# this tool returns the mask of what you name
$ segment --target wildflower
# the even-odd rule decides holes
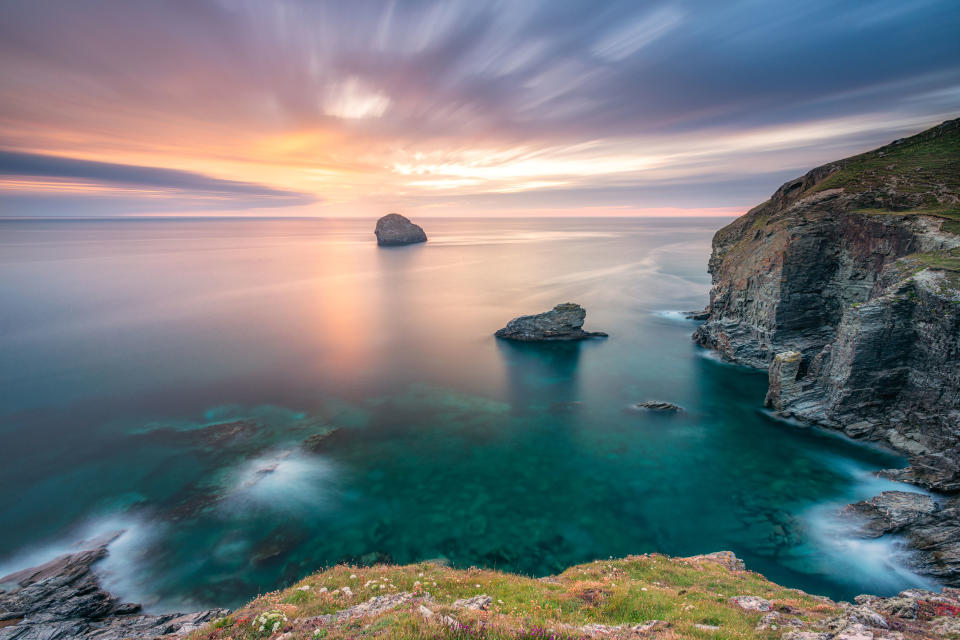
[[[357,576],[355,574],[351,574],[350,577],[350,579],[357,579]]]

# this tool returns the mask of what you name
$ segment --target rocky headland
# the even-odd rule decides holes
[[[944,493],[960,492],[960,165],[960,118],[861,155],[821,166],[781,186],[772,197],[715,234],[709,266],[713,284],[705,320],[693,337],[729,361],[770,371],[766,405],[782,416],[838,430],[851,437],[876,442],[909,456],[910,468],[886,471],[883,475]],[[935,513],[914,512],[894,528],[918,551],[928,546],[932,526],[939,539],[958,539],[955,510],[947,506]],[[949,560],[940,562],[944,547],[920,557],[918,569],[960,585],[956,549]],[[875,519],[877,511],[858,506],[859,515]],[[911,534],[912,527],[923,527],[926,533]],[[885,525],[874,525],[873,531],[885,531]]]
[[[378,219],[374,232],[379,246],[399,246],[427,242],[427,237],[422,227],[412,222],[404,216],[396,213],[390,213]]]
[[[157,615],[142,613],[140,604],[124,603],[103,589],[92,566],[106,556],[109,543],[117,537],[118,533],[87,543],[77,552],[60,556],[42,565],[20,571],[0,578],[0,640],[61,640],[76,639],[121,640],[128,638],[153,638],[185,635],[229,613],[225,608],[185,614],[179,613]]]
[[[586,310],[578,304],[572,303],[563,303],[555,306],[552,310],[538,314],[516,317],[494,335],[499,338],[524,342],[549,341],[574,341],[597,337],[608,337],[606,333],[597,331],[593,332],[582,330],[586,315]]]

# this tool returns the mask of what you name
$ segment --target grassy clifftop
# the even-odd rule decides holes
[[[838,187],[851,192],[864,192],[877,189],[892,189],[902,192],[926,195],[925,201],[920,205],[924,208],[939,208],[945,204],[937,198],[938,194],[960,194],[960,119],[949,121],[914,136],[896,141],[883,147],[837,162],[827,177],[813,186],[810,191],[821,191]]]
[[[404,566],[382,565],[369,567],[339,566],[315,574],[284,590],[267,594],[190,636],[196,640],[273,638],[285,640],[342,638],[559,640],[568,638],[749,639],[795,638],[801,640],[842,636],[843,629],[858,630],[854,608],[779,586],[744,568],[730,553],[679,559],[653,554],[573,566],[558,576],[538,579],[481,569],[456,570],[433,562]],[[927,638],[928,627],[903,625],[888,638]],[[883,639],[887,631],[879,630],[869,638]],[[833,628],[837,633],[813,631]]]

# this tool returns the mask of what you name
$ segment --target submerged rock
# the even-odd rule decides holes
[[[316,433],[308,437],[302,442],[301,447],[305,450],[312,453],[322,453],[327,451],[349,438],[349,434],[345,431],[335,426],[324,431]]]
[[[643,409],[660,412],[682,412],[685,410],[680,406],[669,402],[663,401],[651,400],[637,403],[633,406],[638,409]]]
[[[510,321],[505,328],[496,331],[495,336],[500,338],[518,341],[565,341],[580,340],[593,337],[608,337],[605,332],[589,332],[582,329],[586,314],[585,309],[578,304],[572,303],[564,303],[556,306],[551,310],[543,313],[518,317]]]
[[[406,217],[396,213],[390,213],[380,218],[376,223],[375,235],[380,246],[397,246],[427,242],[427,237],[422,227],[412,222]]]
[[[141,605],[121,602],[101,587],[92,565],[107,555],[107,546],[120,532],[89,542],[86,549],[58,557],[43,565],[23,570],[0,578],[0,583],[8,590],[0,592],[0,619],[9,625],[0,628],[0,640],[53,640],[63,638],[79,639],[118,640],[129,638],[152,638],[168,635],[184,635],[228,613],[227,609],[216,609],[186,614],[178,613],[151,615],[140,613]]]

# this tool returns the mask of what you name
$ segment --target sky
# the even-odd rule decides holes
[[[604,1],[526,0],[485,1],[147,0],[0,0],[0,215],[4,217],[158,215],[378,216],[392,211],[421,216],[733,215],[766,199],[781,183],[814,167],[882,144],[960,115],[960,3],[956,0],[774,0]]]

